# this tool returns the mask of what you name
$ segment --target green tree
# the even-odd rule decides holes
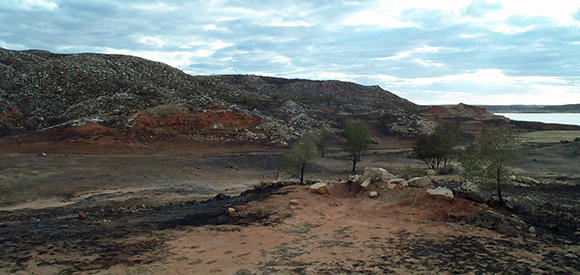
[[[463,174],[465,178],[481,183],[487,181],[494,181],[496,185],[497,193],[500,203],[505,204],[501,192],[501,184],[507,180],[512,172],[512,167],[521,156],[521,152],[518,148],[517,132],[514,127],[506,126],[502,126],[492,130],[484,129],[482,140],[467,147],[460,161],[463,168]]]
[[[353,161],[352,174],[354,175],[356,172],[356,165],[358,160],[360,160],[361,153],[369,149],[370,132],[364,122],[358,122],[352,122],[346,123],[344,130],[346,138],[346,145],[345,149],[350,155]]]
[[[294,144],[290,152],[286,153],[283,158],[283,166],[286,171],[293,176],[300,176],[300,184],[304,184],[304,173],[307,166],[310,162],[314,159],[316,150],[315,140],[312,139],[312,136],[306,135]]]
[[[437,126],[431,134],[424,134],[419,136],[413,145],[413,153],[419,158],[425,162],[429,168],[435,170],[450,163],[454,155],[454,148],[461,134],[459,122],[445,122]]]

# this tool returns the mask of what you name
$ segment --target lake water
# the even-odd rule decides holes
[[[580,113],[495,113],[498,115],[504,116],[513,120],[524,121],[528,121],[548,123],[552,123],[572,125],[580,125]]]

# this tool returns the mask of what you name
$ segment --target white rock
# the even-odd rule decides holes
[[[426,188],[432,186],[432,182],[430,178],[426,177],[417,177],[410,179],[408,182],[408,186],[412,187],[421,188]]]
[[[405,179],[399,178],[395,178],[397,179],[393,179],[386,182],[389,184],[392,184],[399,185],[403,187],[407,187],[409,186],[407,181]]]
[[[445,200],[449,201],[453,200],[454,196],[453,192],[449,189],[449,188],[440,186],[435,189],[431,189],[427,190],[427,193],[432,196],[436,198]]]
[[[323,194],[328,192],[328,186],[327,184],[322,182],[317,182],[319,183],[314,184],[310,187],[310,191],[313,193],[318,194]]]
[[[400,185],[389,183],[388,182],[387,187],[389,190],[393,190],[398,186]]]
[[[230,208],[227,209],[226,212],[227,215],[232,216],[235,214],[236,210],[236,209],[230,207]]]
[[[372,179],[368,178],[364,180],[361,184],[362,189],[364,190],[368,190],[370,186],[371,180]]]
[[[348,181],[357,183],[361,183],[363,179],[361,175],[353,175],[355,176],[350,176],[348,179]]]
[[[397,178],[392,174],[390,173],[386,170],[382,168],[376,167],[365,167],[365,171],[363,175],[364,180],[365,179],[370,179],[376,181],[380,181],[385,182],[389,180]]]
[[[378,192],[375,191],[371,191],[369,195],[371,198],[377,198],[378,196]]]

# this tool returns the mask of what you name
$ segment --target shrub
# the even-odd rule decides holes
[[[455,169],[455,167],[453,165],[449,164],[446,165],[438,168],[437,169],[436,171],[438,175],[448,175],[453,173]]]
[[[420,177],[425,175],[426,174],[424,170],[425,169],[418,168],[414,168],[409,165],[407,165],[402,172],[402,173],[401,177],[407,180],[411,179],[415,177]]]

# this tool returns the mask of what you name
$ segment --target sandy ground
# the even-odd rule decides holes
[[[295,185],[262,189],[237,195],[259,183],[286,177],[278,172],[282,150],[255,148],[217,152],[209,148],[192,151],[141,152],[126,154],[91,154],[87,151],[72,153],[54,150],[3,152],[0,156],[0,233],[0,247],[4,253],[0,257],[0,273],[31,274],[168,274],[382,274],[387,273],[410,274],[571,274],[580,272],[580,233],[562,231],[568,225],[557,223],[563,219],[572,226],[577,225],[580,184],[578,166],[579,154],[574,151],[578,143],[526,144],[528,153],[516,170],[518,174],[534,177],[543,183],[534,186],[506,185],[506,196],[520,200],[533,198],[539,212],[506,212],[460,198],[450,202],[432,199],[421,189],[411,188],[388,190],[378,184],[373,187],[380,195],[374,200],[357,187],[338,183],[331,185],[330,194],[320,195],[309,193],[307,186]],[[423,167],[422,163],[412,157],[404,145],[372,150],[364,157],[358,167],[379,166],[399,175],[406,166]],[[341,151],[331,151],[331,157],[318,160],[306,174],[309,179],[318,178],[336,182],[349,176],[350,164]],[[452,186],[457,176],[435,177],[436,183]],[[209,200],[220,192],[231,195]],[[226,215],[227,208],[236,208],[235,214]],[[297,206],[290,206],[290,200],[298,200]],[[44,157],[32,152],[47,152]]]

